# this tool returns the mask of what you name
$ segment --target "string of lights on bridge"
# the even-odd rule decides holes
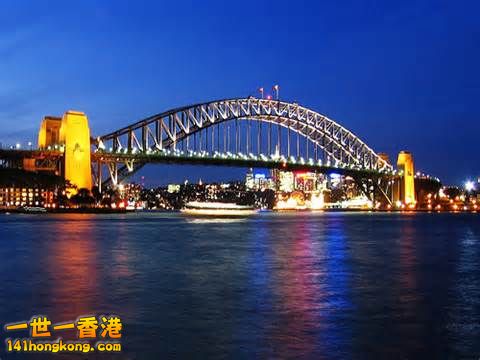
[[[124,147],[115,151],[111,147],[107,150],[103,149],[96,149],[94,152],[100,155],[132,155],[141,154],[150,157],[157,157],[164,160],[183,158],[186,159],[219,159],[248,162],[249,161],[262,162],[266,165],[271,164],[276,164],[280,168],[286,165],[305,165],[313,168],[352,169],[362,170],[361,165],[343,163],[339,161],[334,161],[328,160],[324,162],[322,159],[315,160],[311,158],[306,159],[302,157],[296,157],[292,156],[288,157],[277,153],[268,155],[263,153],[258,155],[252,153],[246,154],[242,153],[222,152],[217,151],[211,152],[205,150],[199,151],[189,150],[185,151],[177,149],[148,149],[144,151],[135,147],[130,151]],[[438,178],[423,173],[417,172],[414,177],[432,180],[440,182]],[[379,170],[379,172],[386,174],[402,176],[402,171],[386,169]],[[121,161],[120,157],[116,160]]]

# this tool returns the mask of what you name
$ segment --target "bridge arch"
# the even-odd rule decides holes
[[[208,102],[177,108],[151,116],[115,131],[96,138],[94,143],[98,150],[116,153],[141,153],[174,148],[183,141],[187,140],[203,130],[234,120],[247,120],[273,124],[293,132],[303,137],[320,149],[336,165],[381,172],[393,170],[392,166],[374,152],[369,146],[353,133],[333,120],[319,113],[295,103],[250,97],[250,98],[227,99]],[[131,165],[124,168],[126,173],[133,171],[146,164],[139,161],[135,166]]]

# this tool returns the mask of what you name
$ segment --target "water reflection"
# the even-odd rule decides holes
[[[293,223],[290,229],[292,236],[286,241],[279,242],[276,253],[277,270],[275,274],[276,294],[279,301],[276,309],[280,316],[278,325],[273,328],[270,336],[276,343],[277,355],[298,353],[305,356],[313,353],[315,348],[314,336],[317,329],[322,326],[322,310],[325,306],[323,289],[325,272],[324,267],[315,267],[315,257],[324,258],[323,248],[313,249],[311,229],[306,220]],[[318,253],[314,254],[316,249]]]
[[[232,217],[233,218],[220,218],[222,217],[214,218],[193,218],[185,217],[185,221],[188,223],[193,224],[219,224],[224,223],[222,224],[237,223],[245,222],[248,220],[245,218],[239,218],[241,217],[236,218]]]
[[[71,214],[63,221],[56,222],[48,253],[48,269],[47,278],[52,282],[50,298],[52,303],[52,311],[62,317],[61,321],[76,319],[79,315],[90,314],[96,314],[98,310],[97,306],[102,292],[99,278],[101,267],[98,257],[98,244],[96,240],[94,223],[88,216]]]
[[[134,260],[133,255],[134,251],[132,242],[130,237],[133,236],[128,229],[126,222],[121,221],[115,225],[115,245],[112,250],[112,261],[108,265],[111,269],[111,274],[114,281],[120,281],[131,277],[137,273],[132,269],[132,264]]]
[[[393,287],[393,315],[401,320],[397,325],[390,330],[394,334],[398,334],[397,337],[403,339],[402,344],[409,353],[414,354],[424,351],[424,343],[425,325],[428,318],[428,309],[424,309],[424,300],[418,290],[418,273],[417,252],[420,245],[418,242],[421,237],[418,232],[418,225],[415,224],[415,216],[409,214],[404,216],[402,229],[398,244],[398,260],[399,268],[395,272],[397,276],[398,285]]]
[[[329,219],[326,228],[326,234],[325,238],[326,248],[326,290],[328,294],[328,312],[326,310],[327,326],[324,332],[324,339],[320,335],[317,341],[325,341],[328,356],[337,355],[343,357],[351,357],[351,347],[352,329],[348,327],[338,326],[339,323],[346,322],[352,316],[354,309],[351,288],[352,281],[351,276],[350,257],[349,248],[345,231],[348,226],[343,216],[337,216]]]
[[[400,284],[403,288],[401,292],[403,294],[400,300],[411,307],[415,305],[410,301],[415,299],[411,297],[411,294],[415,292],[416,282],[417,284],[416,275],[416,271],[415,267],[417,263],[415,251],[417,246],[416,241],[418,237],[415,230],[414,217],[410,215],[406,215],[399,242],[399,260],[402,271],[399,274],[399,278]]]
[[[480,344],[476,341],[472,339],[472,334],[478,334],[480,330],[480,279],[479,275],[480,243],[480,233],[475,231],[471,226],[466,225],[463,232],[459,236],[459,258],[456,264],[455,273],[456,284],[451,309],[448,315],[448,328],[450,335],[454,340],[454,344],[452,353],[458,357],[466,357],[471,355],[464,349],[468,349],[472,344],[476,344],[474,352],[480,352]]]
[[[266,239],[264,243],[255,240],[256,259],[252,274],[254,283],[270,284],[271,291],[262,290],[268,300],[269,295],[274,298],[263,307],[267,322],[265,335],[275,352],[264,351],[273,356],[292,356],[298,354],[320,358],[337,353],[346,354],[345,344],[346,340],[334,325],[337,320],[342,317],[342,313],[349,310],[347,269],[345,263],[346,247],[341,223],[337,223],[332,227],[322,218],[303,217],[291,219],[288,215],[281,219],[283,226],[276,222],[266,225],[255,232],[255,239]],[[270,318],[275,314],[274,321]]]
[[[480,223],[474,214],[418,214],[406,216],[395,214],[267,214],[240,221],[187,221],[177,214],[134,214],[126,216],[92,216],[78,215],[37,217],[15,215],[0,217],[0,281],[3,285],[0,300],[0,320],[19,321],[37,313],[49,315],[55,321],[70,320],[87,313],[115,312],[125,319],[125,358],[132,358],[367,358],[464,357],[480,353],[480,343],[476,341],[480,314]]]

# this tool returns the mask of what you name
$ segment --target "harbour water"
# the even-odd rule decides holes
[[[47,315],[55,322],[74,320],[82,314],[119,314],[124,325],[122,341],[123,353],[111,357],[119,359],[176,358],[281,358],[344,359],[383,358],[395,359],[430,358],[478,358],[480,354],[480,220],[477,214],[301,213],[264,213],[248,219],[187,219],[177,213],[138,213],[116,215],[74,214],[42,215],[0,215],[0,315],[3,339],[13,336],[2,329],[5,323],[27,320],[35,314]],[[0,358],[21,358],[6,354],[2,344]]]

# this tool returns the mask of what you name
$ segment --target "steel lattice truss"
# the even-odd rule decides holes
[[[325,116],[295,103],[291,103],[275,100],[252,98],[222,100],[182,107],[152,116],[116,131],[99,137],[95,141],[97,148],[104,150],[108,148],[114,153],[119,152],[133,154],[175,148],[179,142],[206,128],[225,122],[237,119],[244,119],[253,120],[275,124],[284,127],[305,137],[316,146],[322,149],[329,159],[340,166],[347,166],[359,169],[383,172],[393,170],[392,166],[379,157],[374,151],[355,135],[347,129]],[[144,164],[140,162],[137,166]]]

